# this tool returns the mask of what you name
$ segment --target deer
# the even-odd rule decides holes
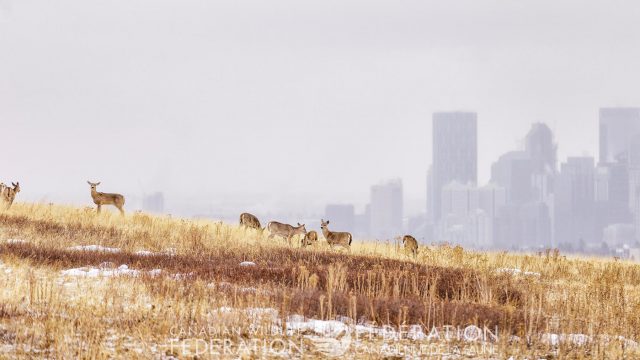
[[[97,192],[96,187],[102,182],[94,183],[87,181],[91,188],[91,196],[94,202],[97,206],[97,213],[100,213],[102,205],[114,205],[120,212],[124,217],[124,211],[123,207],[125,203],[125,199],[123,195],[114,193],[107,193]]]
[[[268,238],[271,239],[275,236],[280,236],[284,238],[291,244],[291,238],[296,235],[305,235],[307,232],[304,224],[297,223],[297,227],[287,224],[280,223],[275,221],[270,221],[266,228],[270,233]]]
[[[16,194],[20,192],[20,187],[19,182],[13,183],[12,181],[11,185],[12,183],[13,188],[2,184],[4,187],[1,193],[0,193],[3,201],[5,202],[5,209],[9,209],[12,205],[15,199]]]
[[[302,247],[304,247],[316,244],[318,240],[318,236],[317,232],[312,230],[312,231],[307,232],[301,242]]]
[[[406,235],[402,238],[402,242],[404,247],[405,253],[411,254],[414,258],[417,257],[418,249],[418,243],[416,239],[412,236],[410,235]]]
[[[343,247],[349,250],[352,242],[352,235],[347,232],[333,232],[328,229],[329,220],[325,221],[321,218],[321,228],[324,236],[328,243],[330,247],[333,247],[334,245]]]
[[[242,213],[240,216],[239,223],[240,221],[240,226],[242,226],[259,230],[262,230],[261,225],[257,217],[249,213]]]

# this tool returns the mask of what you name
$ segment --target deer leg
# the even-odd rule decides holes
[[[125,215],[125,213],[122,206],[118,206],[118,210],[120,211],[122,217],[123,216]]]
[[[101,204],[98,204],[97,207],[97,213],[100,213],[101,211]]]

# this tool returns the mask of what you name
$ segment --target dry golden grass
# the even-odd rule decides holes
[[[475,325],[499,330],[499,341],[495,344],[495,358],[511,355],[568,358],[639,358],[640,352],[625,341],[602,341],[619,336],[635,341],[640,341],[640,265],[626,262],[561,256],[552,251],[534,255],[470,252],[459,247],[439,246],[421,248],[416,259],[405,255],[396,243],[355,242],[350,252],[329,249],[321,244],[311,248],[290,247],[283,241],[270,241],[258,231],[223,223],[134,214],[124,217],[108,211],[98,215],[93,209],[37,204],[14,204],[10,211],[0,213],[0,287],[0,356],[63,358],[136,358],[189,357],[194,349],[172,348],[172,340],[192,345],[212,334],[193,334],[192,330],[226,326],[241,329],[238,333],[225,334],[233,339],[247,338],[256,321],[266,329],[287,326],[277,321],[295,313],[311,318],[329,320],[339,316],[396,328],[417,323],[425,328]],[[104,263],[125,264],[142,272],[141,277],[124,276],[109,278],[81,278],[61,276],[61,270],[90,266],[97,267]],[[593,341],[581,347],[569,341],[551,347],[540,335],[545,333],[589,335]],[[94,244],[121,249],[117,253],[68,250],[73,246]],[[241,309],[276,308],[277,319],[268,313],[256,320]],[[515,268],[540,275],[500,273],[500,268]],[[275,339],[277,332],[260,332],[260,338]],[[291,340],[307,342],[305,334],[293,334]],[[257,266],[239,267],[241,261],[253,261]],[[351,353],[351,357],[379,357],[375,355]],[[142,250],[155,252],[151,257],[135,253]],[[163,270],[160,276],[147,275],[153,269]],[[5,242],[9,239],[20,239],[26,242]],[[259,350],[248,357],[261,357]],[[510,341],[513,334],[521,341]],[[323,354],[311,352],[306,357]]]

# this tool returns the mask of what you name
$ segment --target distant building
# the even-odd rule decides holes
[[[482,187],[478,188],[478,207],[481,209],[489,216],[493,219],[497,216],[499,209],[506,205],[507,201],[507,196],[505,188],[493,183],[491,183]]]
[[[556,245],[566,244],[575,249],[580,247],[584,243],[596,243],[600,241],[595,221],[595,190],[596,180],[595,161],[593,157],[569,157],[566,163],[562,164],[560,173],[556,182],[556,192],[554,198],[554,236]]]
[[[375,185],[371,187],[370,218],[370,235],[380,239],[390,239],[402,234],[403,215],[403,188],[401,180],[398,179]]]
[[[330,229],[335,229],[335,231],[344,231],[353,232],[355,229],[355,215],[354,206],[350,204],[330,204],[325,207],[325,212],[324,219],[330,221]]]
[[[600,151],[600,156],[599,163],[602,164],[618,162],[621,156],[625,156],[632,138],[640,134],[640,108],[624,107],[619,107],[615,108],[601,108],[599,113]]]
[[[548,202],[550,194],[553,194],[555,176],[557,172],[557,146],[554,142],[553,134],[550,128],[544,123],[534,123],[526,136],[525,145],[525,150],[527,157],[531,162],[532,177],[531,182],[534,200],[537,201]]]
[[[442,203],[442,217],[437,227],[437,236],[439,241],[486,249],[494,246],[494,223],[496,214],[506,203],[506,193],[505,189],[494,184],[490,184],[479,188],[472,184],[463,184],[453,181],[443,187],[441,199]]]
[[[477,114],[470,112],[439,112],[433,114],[433,159],[430,177],[430,196],[428,213],[431,214],[432,219],[437,222],[441,217],[442,206],[441,202],[442,188],[453,180],[465,184],[470,183],[475,185],[477,181]]]
[[[555,173],[557,164],[557,146],[554,142],[553,134],[550,128],[544,123],[534,123],[526,136],[525,143],[525,151],[529,159],[531,159],[533,163],[535,173]]]
[[[356,236],[361,237],[366,237],[370,236],[371,212],[370,210],[371,208],[370,204],[366,204],[364,212],[360,214],[356,214],[354,218],[354,231]]]
[[[633,217],[630,206],[630,180],[628,164],[625,154],[623,161],[598,165],[596,169],[594,194],[595,200],[595,218],[594,222],[600,238],[603,236],[603,229],[610,224],[633,223]]]
[[[629,182],[629,208],[634,220],[633,220],[636,227],[636,238],[640,241],[640,134],[631,138],[627,155],[627,159]]]
[[[544,123],[534,123],[526,136],[524,150],[509,152],[503,155],[492,165],[491,174],[491,182],[506,190],[506,205],[496,208],[497,212],[494,222],[494,239],[498,248],[529,249],[553,246],[554,191],[557,174],[557,149],[551,129]]]
[[[156,213],[164,213],[164,196],[162,192],[156,192],[151,194],[146,194],[143,196],[142,207],[143,211],[147,212]]]
[[[426,191],[427,197],[426,211],[427,219],[427,223],[433,224],[434,220],[434,210],[432,207],[432,202],[434,201],[433,186],[433,167],[432,165],[428,167],[427,176],[427,187]]]
[[[604,230],[603,242],[610,248],[623,247],[621,246],[635,243],[635,228],[633,224],[614,224],[607,226]]]
[[[477,187],[473,184],[462,184],[454,180],[442,188],[441,193],[441,213],[442,217],[453,217],[460,219],[467,217],[478,208],[478,194]]]
[[[544,203],[538,202],[533,202],[523,205],[508,205],[500,208],[495,224],[494,230],[495,246],[500,248],[515,249],[538,249],[548,247],[552,245],[551,233],[552,235],[550,210]]]
[[[534,172],[534,166],[532,162],[525,151],[512,151],[501,156],[498,161],[492,165],[491,174],[491,181],[496,184],[506,189],[507,204],[523,204],[534,200],[534,191],[532,183],[532,179]]]

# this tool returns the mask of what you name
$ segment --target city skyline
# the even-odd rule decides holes
[[[305,200],[298,203],[293,202],[294,206],[278,208],[266,208],[254,210],[260,213],[322,213],[322,209],[328,204],[341,204],[353,206],[356,212],[363,212],[370,201],[369,185],[363,184],[361,193],[366,195],[364,196],[349,198],[345,198],[340,201],[328,201],[318,200],[309,208],[304,209],[299,205],[308,202]],[[526,152],[528,134],[514,137],[522,140],[517,143],[519,143],[519,149],[508,151],[493,161],[489,167],[489,177],[484,181],[480,180],[476,181],[478,185],[489,185],[495,182],[492,178],[492,169],[499,161],[503,156],[518,156],[517,154]],[[416,197],[414,192],[413,194],[406,194],[403,199],[405,204],[403,210],[407,216],[412,216],[425,214],[425,209],[418,206],[423,201],[422,197]],[[155,194],[159,194],[166,198],[166,192],[159,188],[144,189],[141,193],[131,192],[136,209],[145,210],[143,203],[147,193]],[[182,212],[188,216],[206,216],[210,209],[218,207],[220,209],[219,204],[215,204],[217,199],[213,196],[209,199],[203,199],[205,204],[200,204],[201,209],[193,212]],[[600,108],[598,113],[600,117],[597,122],[602,130],[602,110],[614,111],[619,108],[624,113],[629,113],[636,117],[639,114],[640,108],[625,106],[617,108],[610,107]],[[228,196],[222,204],[233,205],[233,211],[239,211],[243,203],[247,204],[246,199],[240,198],[234,200],[232,196]],[[449,112],[439,111],[433,113],[432,116],[447,114],[473,114],[475,120],[483,115],[474,112],[466,111],[453,111]],[[600,139],[598,149],[594,154],[586,153],[582,153],[579,157],[586,157],[590,156],[596,158],[596,154],[602,156],[601,148],[604,140],[599,133]],[[563,161],[578,157],[578,154],[569,154],[563,159],[558,157],[556,160],[558,167]],[[407,180],[390,174],[388,176],[380,178],[377,182],[384,182],[394,178],[400,179],[405,182]],[[224,211],[215,210],[209,214],[224,218],[229,215]],[[173,203],[175,210],[175,204],[184,203],[190,201],[187,199],[181,199],[177,201],[174,197]],[[481,166],[477,166],[477,173],[488,171]],[[163,210],[166,208],[170,210],[162,212],[171,212],[171,206],[167,207],[163,198]],[[251,196],[260,195],[264,196],[269,194],[263,193],[251,193]],[[561,147],[561,142],[556,140],[554,135],[557,147]],[[425,143],[429,143],[433,146],[430,139],[425,139]],[[537,124],[547,125],[543,123],[533,123],[529,126],[535,126]],[[480,147],[477,149],[478,154],[482,152]],[[429,202],[428,196],[424,196],[427,203]],[[478,132],[480,132],[481,122],[478,126]],[[408,212],[406,204],[410,204]],[[480,142],[480,136],[478,133],[478,142]],[[430,123],[433,127],[433,118]],[[232,192],[228,192],[232,195],[237,195]],[[179,215],[182,211],[176,211]],[[427,166],[428,171],[431,165]],[[553,135],[553,130],[549,130]],[[168,205],[172,205],[171,200]],[[426,175],[423,179],[427,180]]]
[[[87,204],[86,180],[102,181],[103,190],[137,194],[163,190],[168,206],[192,207],[197,214],[234,201],[258,210],[310,207],[322,211],[325,203],[356,202],[360,207],[368,201],[368,186],[387,178],[402,177],[408,214],[424,210],[426,166],[432,157],[430,116],[437,111],[472,111],[478,114],[478,181],[483,184],[490,176],[490,164],[505,152],[522,147],[530,123],[546,122],[557,138],[559,161],[570,155],[598,154],[598,108],[640,104],[640,74],[628,70],[640,63],[638,19],[640,4],[628,3],[622,8],[602,2],[553,2],[549,0],[512,2],[462,0],[458,2],[425,1],[369,2],[365,14],[361,0],[341,1],[336,13],[333,1],[307,4],[285,0],[272,7],[258,1],[226,2],[183,1],[180,5],[142,0],[101,3],[72,0],[62,3],[4,0],[0,8],[0,80],[0,118],[3,122],[3,148],[10,161],[4,165],[3,177],[24,182],[24,200]],[[290,169],[285,173],[271,170],[275,164]]]

